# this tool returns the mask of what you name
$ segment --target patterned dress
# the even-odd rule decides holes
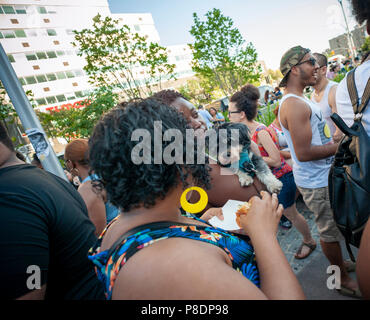
[[[221,229],[210,226],[205,226],[185,224],[176,222],[159,222],[153,223],[136,228],[122,237],[108,250],[100,251],[100,248],[104,234],[109,227],[117,218],[109,224],[100,236],[95,246],[90,249],[89,254],[89,258],[95,265],[95,269],[99,280],[103,283],[106,297],[109,301],[112,296],[112,292],[114,284],[120,270],[133,255],[140,250],[158,241],[175,237],[186,238],[205,242],[217,246],[225,251],[232,263],[232,267],[236,270],[241,273],[258,287],[260,286],[260,280],[255,258],[254,249],[249,243],[249,238],[245,236],[241,237]],[[209,224],[198,218],[193,219]]]
[[[275,137],[271,134],[269,130],[265,125],[261,124],[256,128],[256,129],[252,137],[252,141],[253,141],[257,144],[262,157],[267,157],[269,156],[267,152],[262,145],[257,143],[258,137],[258,132],[264,130],[268,132],[270,136],[278,150],[280,150],[279,145]],[[273,167],[270,167],[270,168],[272,172],[275,176],[276,178],[280,178],[286,174],[292,171],[292,169],[282,156],[280,153],[281,166],[277,168]]]

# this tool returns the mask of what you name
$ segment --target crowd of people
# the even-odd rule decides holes
[[[306,299],[303,290],[276,238],[279,224],[287,220],[303,237],[295,258],[306,259],[318,247],[306,220],[296,209],[297,196],[301,195],[305,204],[314,214],[321,248],[328,261],[340,268],[340,293],[354,297],[370,299],[370,221],[365,227],[357,264],[343,259],[340,242],[343,238],[334,220],[328,193],[328,175],[332,160],[343,134],[330,119],[330,114],[338,113],[349,126],[353,121],[353,110],[345,80],[336,85],[328,76],[328,62],[326,57],[301,46],[296,46],[286,51],[281,60],[280,69],[284,77],[273,93],[273,99],[280,99],[275,111],[276,118],[268,127],[257,121],[260,92],[251,84],[247,84],[231,96],[228,108],[228,121],[247,132],[247,149],[239,150],[244,162],[238,167],[249,174],[250,183],[241,183],[241,177],[231,171],[218,159],[206,153],[204,161],[188,161],[187,144],[180,142],[180,161],[158,161],[155,149],[158,145],[156,140],[157,124],[161,123],[161,133],[164,137],[168,129],[177,130],[184,138],[193,128],[193,159],[198,159],[202,149],[197,147],[209,129],[220,130],[228,126],[225,117],[215,108],[196,107],[175,90],[162,90],[145,99],[122,102],[105,114],[96,125],[90,139],[75,139],[67,145],[64,154],[65,166],[71,183],[44,170],[37,154],[29,165],[18,155],[4,126],[0,123],[0,276],[3,290],[0,295],[7,299],[48,299],[99,300],[132,299],[136,300],[181,299]],[[209,221],[215,217],[224,220],[222,208],[231,199],[250,203],[248,214],[239,216],[240,230],[227,231],[213,226]],[[184,191],[195,186],[203,188],[208,196],[207,206],[192,216],[182,208],[181,201]],[[260,169],[251,162],[250,152],[261,158],[281,187],[279,192],[273,191],[254,174]],[[364,92],[370,73],[370,56],[356,68],[355,78],[359,97]],[[367,29],[370,34],[370,7],[368,1],[352,0],[353,10],[359,23],[367,22]],[[137,165],[132,158],[133,150],[138,148],[138,140],[132,139],[137,129],[149,132],[145,147],[140,154],[147,161]],[[366,108],[362,117],[365,129],[370,137],[370,109]],[[162,154],[174,147],[172,139],[163,139],[160,149]],[[189,192],[186,201],[196,204],[202,196],[196,192]],[[314,89],[310,100],[303,93],[308,85]],[[357,274],[357,282],[348,274],[354,270]]]

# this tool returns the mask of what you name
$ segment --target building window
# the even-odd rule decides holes
[[[83,92],[81,91],[77,91],[76,93],[75,91],[75,96],[78,98],[80,98],[84,97]]]
[[[37,75],[36,78],[39,84],[40,83],[47,82],[47,80],[45,76],[46,75]]]
[[[66,96],[67,99],[70,100],[74,100],[76,98],[74,94],[75,93],[67,93]]]
[[[28,37],[35,37],[37,36],[37,32],[36,31],[32,29],[28,29],[27,31],[26,29],[26,33]]]
[[[65,72],[57,72],[56,75],[58,79],[66,79],[67,78],[65,74]]]
[[[26,85],[26,83],[24,79],[22,78],[18,78],[21,84],[22,85]]]
[[[69,35],[74,35],[73,30],[71,29],[66,29],[66,34]]]
[[[64,67],[65,66],[69,66],[69,63],[67,62],[63,62]]]
[[[61,43],[58,41],[54,41],[52,42],[56,45],[59,45]]]
[[[72,78],[75,77],[72,71],[66,71],[66,74],[68,78]]]
[[[36,78],[33,76],[28,76],[30,77],[25,77],[26,83],[29,85],[37,83]]]
[[[71,84],[76,87],[77,85],[78,87],[78,83],[75,82]]]
[[[63,95],[65,94],[61,95],[57,95],[56,98],[58,102],[62,102],[66,101],[66,97]]]
[[[44,23],[50,23],[50,20],[48,19],[43,19]]]
[[[57,34],[55,30],[53,29],[47,29],[47,34],[50,36],[56,36]]]
[[[35,54],[33,53],[29,53],[25,55],[27,56],[26,57],[28,61],[38,60],[37,59],[37,58]]]
[[[33,67],[34,70],[39,70],[41,68],[37,65],[36,65],[34,66]]]
[[[14,14],[16,13],[13,7],[11,6],[2,6],[2,8],[5,14]]]
[[[48,103],[49,104],[56,103],[57,102],[54,96],[49,96],[51,97],[46,97],[46,99]]]
[[[53,81],[57,80],[56,75],[53,73],[48,73],[50,74],[46,74],[46,76],[48,80],[49,81]]]
[[[14,55],[9,55],[11,54],[7,55],[8,58],[11,63],[15,62],[15,60],[13,56]]]
[[[45,52],[36,52],[37,58],[41,60],[42,59],[47,59],[47,56]]]
[[[47,104],[45,98],[39,98],[41,99],[36,99],[36,101],[39,106]]]
[[[42,89],[46,92],[50,91],[50,88],[48,87],[46,87]]]
[[[56,51],[47,51],[46,53],[49,59],[50,58],[56,58],[57,56],[55,52]]]
[[[77,70],[79,69],[75,70],[74,71],[74,72],[77,78],[78,77],[84,76],[84,74],[82,70]]]
[[[8,38],[15,38],[15,35],[13,31],[11,30],[3,30],[2,33],[3,37],[7,39]]]
[[[26,11],[26,7],[22,6],[15,6],[15,10],[17,14],[24,14],[28,13]]]
[[[63,51],[56,51],[56,53],[58,56],[62,56],[65,55],[65,52]]]
[[[29,43],[22,43],[22,46],[25,47],[29,47]]]
[[[15,33],[16,37],[27,37],[25,31],[21,29],[17,30],[15,30]]]
[[[19,24],[18,20],[16,19],[10,19],[11,23],[14,24]]]
[[[134,27],[136,31],[140,31],[141,30],[139,25],[135,25]]]
[[[41,14],[46,14],[47,12],[46,8],[44,7],[37,7],[37,11]]]

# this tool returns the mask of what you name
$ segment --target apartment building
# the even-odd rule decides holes
[[[92,88],[84,71],[85,60],[77,55],[78,50],[70,43],[75,39],[72,30],[80,30],[92,27],[92,18],[99,13],[104,17],[108,15],[122,23],[128,25],[132,31],[137,32],[152,42],[159,42],[160,38],[150,13],[136,14],[111,14],[107,0],[0,0],[0,41],[25,91],[29,90],[33,92],[35,102],[40,111],[58,110],[64,105],[76,107],[85,99]],[[191,53],[187,45],[169,46],[169,62],[176,64],[175,75],[180,79],[194,75],[191,69]],[[140,85],[140,70],[137,69],[138,85]],[[167,86],[174,87],[172,80]]]

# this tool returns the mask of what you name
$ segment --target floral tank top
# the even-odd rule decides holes
[[[100,236],[95,246],[90,249],[88,258],[95,264],[95,268],[98,278],[103,284],[105,293],[108,300],[112,299],[112,293],[115,282],[119,272],[128,260],[138,251],[158,241],[174,237],[178,237],[201,241],[217,246],[225,251],[232,263],[232,267],[246,277],[259,288],[260,286],[260,280],[253,247],[249,244],[249,237],[236,235],[216,227],[185,224],[177,222],[157,222],[137,227],[120,237],[112,247],[108,250],[101,251],[100,248],[104,234],[117,217],[107,226]],[[194,219],[209,224],[198,218],[194,217]]]
[[[261,124],[256,129],[252,137],[252,141],[253,141],[257,144],[262,157],[266,157],[270,156],[268,154],[262,145],[257,143],[258,137],[258,132],[265,130],[269,133],[270,136],[278,150],[280,150],[279,145],[275,137],[271,134],[269,130],[265,125]],[[281,166],[277,168],[275,167],[270,167],[270,168],[272,172],[275,176],[276,178],[280,178],[287,173],[291,172],[293,170],[292,169],[289,164],[288,165],[280,153]]]

